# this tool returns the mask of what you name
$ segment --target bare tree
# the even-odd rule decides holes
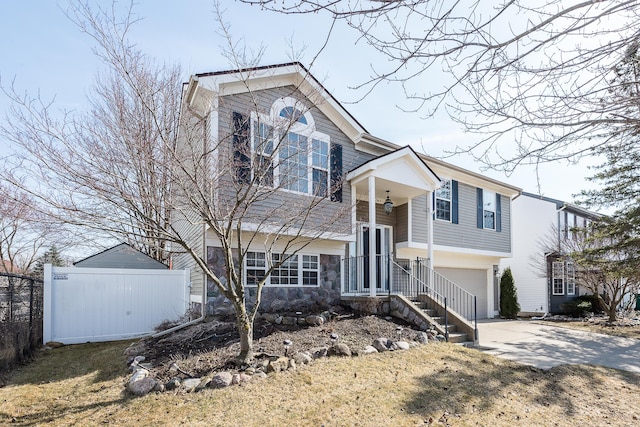
[[[131,8],[124,21],[119,21],[116,8],[92,10],[86,3],[72,3],[68,15],[81,30],[97,42],[95,53],[106,66],[106,72],[98,76],[88,99],[90,107],[88,112],[55,111],[55,103],[20,93],[12,86],[2,88],[12,102],[9,119],[0,128],[0,132],[12,145],[14,152],[5,165],[5,179],[23,187],[37,201],[47,202],[47,213],[61,222],[74,224],[107,236],[114,236],[131,244],[159,261],[168,262],[165,239],[155,233],[156,224],[168,221],[167,206],[169,194],[169,178],[167,165],[167,152],[173,149],[177,135],[182,73],[178,67],[157,64],[127,41],[127,35],[136,19]]]
[[[309,155],[313,142],[309,140],[293,146],[287,138],[287,132],[311,106],[324,101],[323,94],[305,101],[296,87],[290,95],[300,97],[300,103],[276,123],[257,123],[259,139],[249,140],[251,117],[263,117],[261,93],[250,90],[251,70],[260,58],[247,58],[234,42],[217,9],[222,34],[228,44],[226,51],[232,69],[237,69],[238,85],[247,88],[244,110],[232,115],[224,112],[224,102],[203,88],[198,88],[198,99],[193,104],[189,87],[180,87],[178,68],[158,65],[127,40],[127,33],[135,21],[131,9],[122,21],[113,10],[92,9],[79,2],[72,10],[80,28],[98,41],[98,53],[111,72],[107,78],[99,78],[92,94],[90,112],[80,115],[63,114],[59,119],[52,111],[53,105],[7,91],[13,102],[11,119],[1,127],[1,133],[16,149],[16,154],[8,159],[7,178],[20,185],[20,177],[29,176],[22,187],[59,220],[102,233],[129,239],[159,253],[170,250],[173,257],[188,257],[234,306],[241,343],[240,361],[253,358],[253,326],[267,278],[275,270],[285,266],[310,243],[333,234],[349,234],[351,205],[331,202],[340,195],[341,175],[330,180],[325,176],[326,185],[316,185],[305,195],[282,191],[298,184],[300,171],[295,168],[296,158]],[[251,247],[260,247],[266,255],[264,270],[246,277],[242,267]],[[203,246],[205,234],[223,248],[224,268],[220,271],[208,264]],[[212,135],[214,119],[219,132]]]
[[[570,263],[575,269],[575,282],[591,293],[596,297],[608,317],[609,322],[616,322],[618,309],[633,295],[640,289],[640,277],[637,272],[638,261],[634,250],[629,251],[624,242],[615,236],[616,221],[609,218],[602,218],[585,228],[578,227],[570,229],[569,238],[560,238],[556,230],[552,230],[546,239],[541,244],[541,249],[545,254],[544,258],[538,259],[537,268],[548,278],[550,270],[549,259]]]
[[[635,0],[619,1],[581,1],[549,0],[534,3],[518,0],[488,2],[475,0],[448,1],[438,0],[353,1],[317,0],[241,0],[268,10],[286,14],[318,14],[334,21],[333,30],[341,23],[353,29],[357,37],[380,54],[380,60],[373,61],[371,74],[356,87],[368,93],[382,82],[398,83],[404,88],[407,99],[404,109],[432,114],[442,107],[468,130],[482,135],[478,143],[458,150],[471,152],[479,160],[492,167],[510,170],[521,164],[535,164],[559,160],[576,161],[582,156],[622,142],[638,128],[637,98],[616,96],[609,88],[616,85],[616,68],[622,59],[637,50],[640,27],[640,2]]]
[[[34,206],[33,200],[28,197],[25,193],[5,183],[0,183],[0,272],[16,274],[29,274],[43,247],[52,244],[59,244],[63,246],[68,243],[67,234],[59,227],[52,225]]]

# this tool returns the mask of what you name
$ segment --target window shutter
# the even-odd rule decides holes
[[[501,232],[501,195],[496,193],[496,230],[497,232]]]
[[[338,202],[342,203],[342,153],[342,145],[331,143],[330,146],[330,162],[331,166],[330,175],[330,200],[333,202]]]
[[[483,223],[484,225],[483,214],[483,190],[482,188],[478,188],[476,189],[477,195],[477,228],[484,228]]]
[[[251,150],[249,138],[249,120],[248,116],[234,111],[232,116],[233,126],[233,152],[234,169],[236,182],[243,184],[249,183],[251,179],[251,161],[250,154]]]
[[[459,223],[458,208],[458,181],[454,180],[451,180],[451,219],[452,223],[457,224]]]

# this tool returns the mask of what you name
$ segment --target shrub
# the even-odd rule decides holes
[[[520,310],[520,306],[517,300],[517,293],[513,277],[510,268],[507,268],[503,273],[500,282],[500,315],[505,318],[511,319],[515,319]]]
[[[585,300],[578,298],[574,300],[561,305],[561,310],[568,315],[575,318],[585,317],[588,312],[592,311],[592,304],[589,300]]]

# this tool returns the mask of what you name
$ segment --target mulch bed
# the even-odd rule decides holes
[[[343,312],[320,326],[287,326],[257,321],[254,328],[254,352],[272,355],[285,355],[285,348],[283,342],[289,339],[292,343],[287,351],[291,354],[333,344],[331,334],[338,335],[337,341],[348,345],[352,351],[359,351],[372,344],[375,339],[382,337],[397,340],[411,341],[419,330],[404,322],[394,318],[369,315],[362,316],[352,312]],[[239,337],[234,322],[213,320],[205,323],[197,324],[156,339],[144,339],[139,344],[143,346],[140,353],[152,364],[152,370],[156,379],[166,380],[176,375],[170,370],[170,365],[174,362],[192,377],[201,377],[215,371],[237,368],[232,360],[239,354]]]

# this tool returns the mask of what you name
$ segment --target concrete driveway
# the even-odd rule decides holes
[[[592,364],[634,372],[640,372],[640,340],[610,336],[554,326],[547,323],[522,320],[504,320],[491,319],[478,322],[479,336],[479,344],[476,348],[499,357],[544,369],[563,364]]]

